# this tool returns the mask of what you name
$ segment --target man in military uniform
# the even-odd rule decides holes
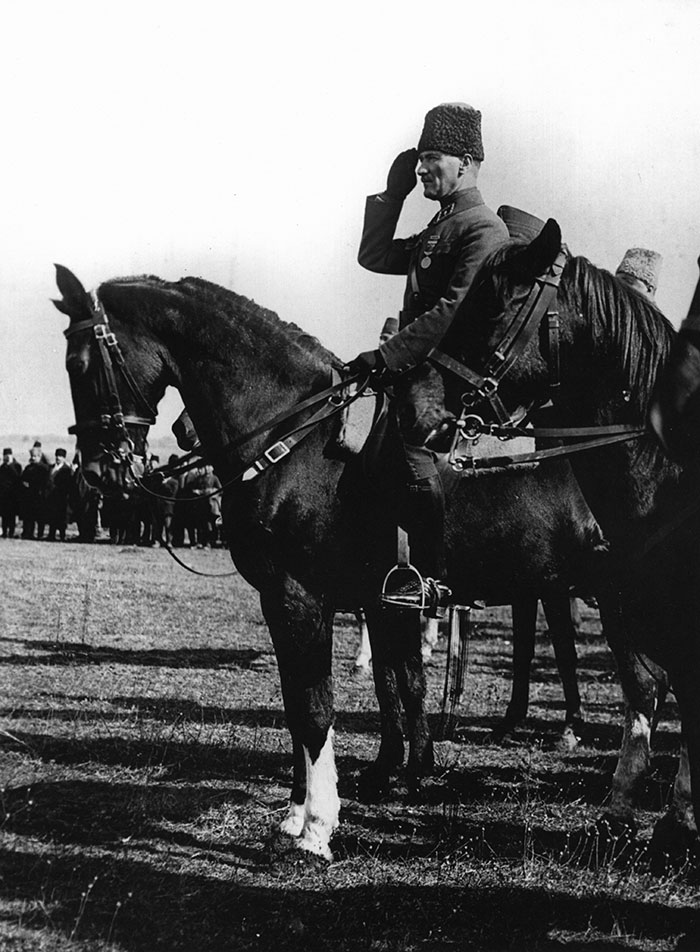
[[[419,366],[444,336],[485,257],[508,238],[507,226],[485,205],[476,183],[484,155],[481,133],[481,112],[463,103],[444,103],[428,111],[417,148],[402,152],[392,163],[385,191],[367,199],[363,232],[358,257],[360,265],[375,273],[408,275],[398,333],[382,343],[377,350],[361,353],[349,365],[352,372],[370,371],[400,374]],[[411,560],[439,602],[450,594],[439,580],[445,576],[444,535],[444,496],[434,453],[423,444],[427,436],[409,390],[396,396],[396,409],[404,445],[408,474],[408,508],[406,520],[411,548]],[[440,203],[440,209],[422,233],[404,240],[394,237],[404,200],[413,189],[419,176],[425,197]],[[423,594],[410,591],[392,600],[395,605],[413,605]]]

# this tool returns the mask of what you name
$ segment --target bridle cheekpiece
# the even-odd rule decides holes
[[[133,452],[133,442],[127,429],[128,425],[149,427],[156,422],[156,413],[143,394],[127,367],[115,333],[110,328],[107,313],[97,293],[94,289],[90,294],[91,316],[87,319],[70,324],[63,334],[68,338],[82,331],[91,330],[100,356],[100,364],[97,379],[97,395],[99,406],[99,416],[94,419],[78,421],[69,428],[68,432],[77,435],[94,429],[109,437],[103,446],[117,463]],[[148,413],[143,416],[133,413],[126,414],[123,409],[118,386],[118,378],[122,379],[133,396],[136,405],[141,405]]]

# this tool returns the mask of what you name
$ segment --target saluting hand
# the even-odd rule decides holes
[[[413,189],[417,182],[416,168],[418,161],[418,154],[417,149],[411,148],[400,153],[394,160],[388,174],[386,192],[389,196],[398,200],[403,200]]]

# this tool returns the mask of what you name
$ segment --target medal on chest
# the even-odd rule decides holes
[[[425,270],[431,266],[432,261],[431,257],[439,240],[439,234],[434,234],[427,237],[422,252],[422,257],[420,261],[420,267]]]

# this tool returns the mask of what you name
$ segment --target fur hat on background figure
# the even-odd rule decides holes
[[[464,103],[457,102],[439,104],[426,114],[422,133],[417,148],[419,153],[431,151],[442,152],[450,155],[461,156],[468,153],[477,161],[483,161],[484,155],[481,134],[481,112]]]
[[[655,294],[658,286],[658,281],[663,257],[655,251],[642,248],[631,248],[628,249],[616,271],[617,276],[628,275],[642,282],[648,289],[650,294]]]

